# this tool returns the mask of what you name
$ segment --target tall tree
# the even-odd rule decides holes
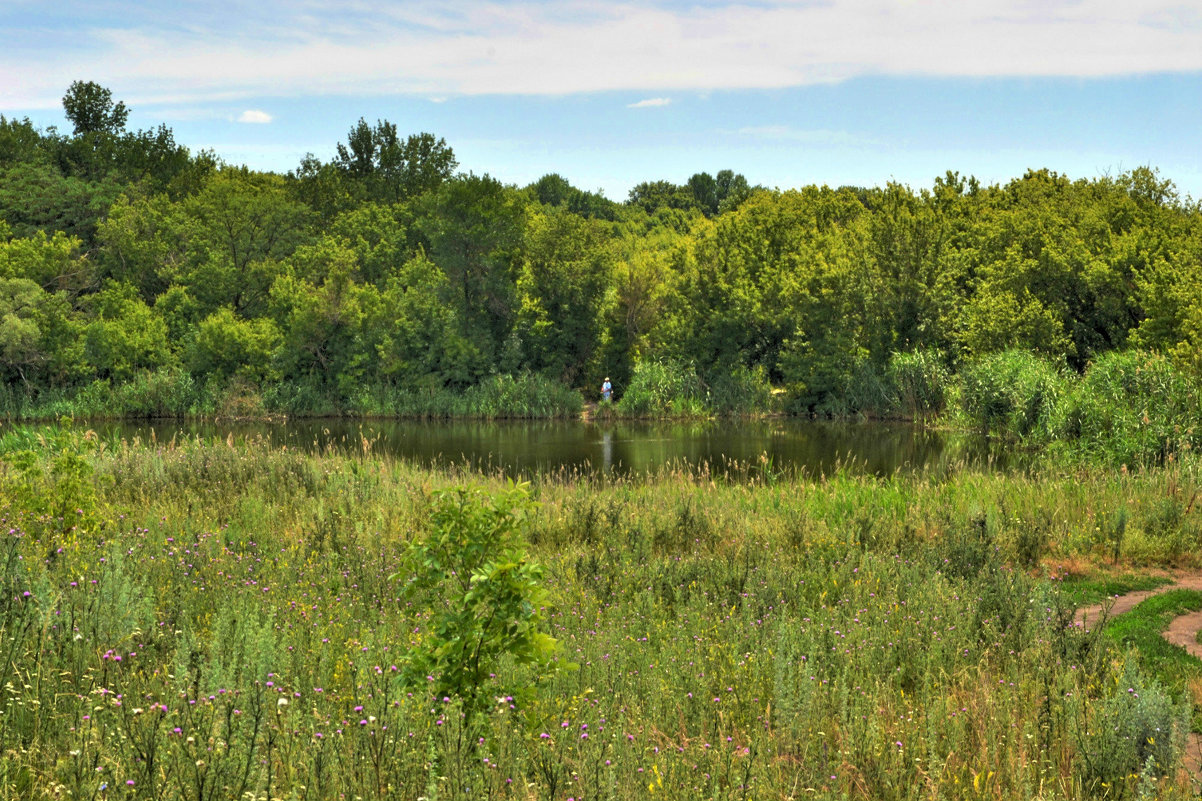
[[[335,163],[342,174],[360,187],[366,198],[380,202],[395,203],[432,191],[451,177],[457,164],[452,150],[444,140],[428,133],[419,133],[400,140],[395,124],[382,119],[372,126],[362,119],[349,131],[346,144],[338,143]]]
[[[525,213],[523,196],[490,177],[469,174],[447,182],[424,204],[418,224],[430,243],[429,256],[445,273],[453,290],[452,298],[465,328],[464,334],[491,362],[499,353],[501,344],[510,332],[516,307],[515,277]]]
[[[111,90],[90,81],[74,81],[62,99],[63,106],[67,117],[74,127],[74,133],[78,136],[96,133],[118,134],[124,130],[128,115],[128,110],[123,102],[113,102]]]

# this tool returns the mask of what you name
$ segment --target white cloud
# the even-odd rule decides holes
[[[1202,16],[1185,12],[1181,0],[960,0],[834,0],[806,3],[784,0],[671,5],[624,1],[467,0],[450,4],[428,0],[323,3],[270,0],[236,31],[214,25],[211,11],[180,10],[178,19],[157,14],[142,0],[116,0],[125,13],[105,14],[108,20],[139,20],[120,28],[47,31],[33,18],[4,27],[0,40],[0,110],[56,106],[66,86],[81,75],[105,84],[130,103],[178,103],[275,95],[399,93],[437,97],[480,94],[559,94],[602,91],[655,92],[787,87],[843,80],[863,75],[992,76],[1097,76],[1202,70]],[[83,0],[64,0],[63,18],[84,7]]]
[[[236,121],[240,123],[259,124],[266,124],[272,122],[273,116],[261,110],[252,109],[243,111],[239,116]]]
[[[666,97],[655,97],[641,100],[627,105],[628,108],[636,108],[659,107],[667,106],[671,103],[671,99]]]

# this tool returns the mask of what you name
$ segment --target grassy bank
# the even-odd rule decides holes
[[[1077,798],[1188,795],[1175,750],[1189,714],[1189,697],[1162,689],[1115,640],[1073,630],[1071,599],[1037,567],[1062,575],[1097,565],[1198,567],[1200,528],[1190,502],[1202,472],[1193,460],[1148,472],[873,478],[837,475],[813,483],[767,476],[731,483],[700,473],[600,482],[574,475],[546,477],[516,494],[500,477],[420,468],[372,455],[304,455],[249,442],[185,442],[149,447],[97,442],[78,431],[47,431],[0,439],[0,513],[6,528],[0,620],[8,688],[0,709],[0,783],[8,797],[165,798],[648,798]],[[520,536],[506,552],[471,569],[474,574],[530,568],[542,600],[513,614],[559,641],[551,660],[534,659],[503,637],[475,683],[448,692],[447,674],[413,675],[480,632],[471,621],[450,622],[441,599],[474,587],[457,582],[455,551],[431,568],[437,538],[506,521]],[[485,491],[450,522],[435,493],[466,483]],[[532,586],[511,583],[488,603],[520,600]],[[434,577],[431,591],[411,592],[414,576]]]

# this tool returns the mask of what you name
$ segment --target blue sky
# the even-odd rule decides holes
[[[636,182],[661,178],[682,182],[693,172],[732,168],[753,182],[783,188],[811,183],[878,185],[890,180],[923,187],[949,168],[997,183],[1039,166],[1088,179],[1150,163],[1195,199],[1202,196],[1202,4],[1177,0],[746,0],[739,2],[606,2],[599,0],[433,2],[262,0],[258,3],[0,0],[0,114],[63,127],[60,98],[73,79],[97,80],[130,106],[133,128],[167,123],[190,149],[211,148],[228,161],[281,171],[292,170],[307,151],[327,160],[358,117],[391,119],[404,132],[429,131],[447,139],[463,168],[522,185],[550,171],[620,200]]]

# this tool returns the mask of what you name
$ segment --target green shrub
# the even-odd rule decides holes
[[[815,408],[815,412],[821,416],[836,418],[858,415],[889,416],[895,405],[895,392],[889,377],[869,361],[863,360],[850,369],[845,382],[837,389],[827,394]]]
[[[727,415],[750,415],[767,413],[773,410],[773,401],[772,388],[762,367],[749,368],[743,365],[738,365],[728,373],[722,373],[715,375],[709,380],[708,407],[716,413]]]
[[[1065,394],[1066,382],[1062,373],[1044,359],[1025,351],[1011,350],[985,357],[965,367],[960,374],[960,410],[968,424],[982,432],[1020,438],[1048,436],[1055,407]]]
[[[693,366],[669,361],[648,361],[636,365],[630,384],[617,404],[618,412],[625,416],[643,417],[662,416],[704,416],[707,412],[702,384]]]
[[[495,706],[494,695],[514,694],[526,688],[499,686],[495,679],[501,660],[509,658],[538,670],[548,669],[557,641],[543,631],[549,599],[542,585],[543,568],[526,554],[522,530],[533,507],[524,488],[512,485],[508,491],[490,497],[479,488],[454,487],[434,494],[429,531],[411,545],[406,561],[405,596],[432,609],[431,635],[407,655],[403,676],[407,684],[437,701],[445,696],[459,699],[471,724]]]
[[[898,414],[917,420],[929,418],[942,414],[947,405],[951,375],[939,352],[931,350],[903,353],[894,353],[889,362],[887,373],[894,390],[894,397]]]
[[[536,373],[523,373],[516,376],[501,374],[490,376],[463,393],[464,407],[462,415],[487,419],[504,418],[549,418],[577,416],[583,407],[583,400],[578,392],[556,381]]]
[[[1174,768],[1188,719],[1188,702],[1176,703],[1157,682],[1144,678],[1134,661],[1129,659],[1113,692],[1096,706],[1096,715],[1089,728],[1083,764],[1087,780],[1110,784],[1121,784],[1138,775],[1151,760],[1157,775],[1164,775]]]
[[[1053,425],[1056,437],[1069,441],[1071,449],[1082,455],[1114,465],[1145,465],[1163,462],[1169,456],[1194,447],[1199,443],[1202,400],[1197,383],[1181,371],[1165,356],[1137,351],[1105,354],[1092,364],[1058,411]]]

